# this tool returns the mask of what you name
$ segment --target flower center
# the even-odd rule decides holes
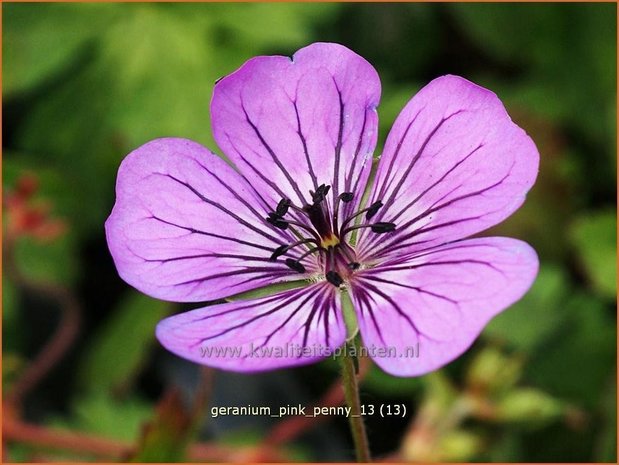
[[[280,200],[274,211],[270,212],[266,221],[274,227],[285,230],[290,228],[300,240],[280,246],[273,251],[270,260],[275,261],[291,252],[297,252],[296,248],[304,246],[307,250],[299,256],[286,258],[284,262],[289,268],[300,273],[305,273],[305,268],[301,261],[310,254],[317,254],[324,271],[325,280],[338,287],[351,277],[360,266],[354,247],[346,239],[353,230],[368,228],[375,234],[389,233],[395,231],[395,224],[390,222],[368,222],[384,204],[378,200],[368,207],[357,211],[344,219],[340,225],[338,219],[339,203],[350,203],[355,197],[352,192],[344,192],[338,196],[332,212],[326,197],[330,189],[329,185],[322,184],[314,191],[310,191],[312,203],[299,207],[295,205],[287,198]],[[354,226],[354,220],[365,214],[365,220]],[[304,217],[307,221],[298,221]]]

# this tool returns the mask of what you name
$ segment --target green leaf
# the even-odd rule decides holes
[[[583,267],[589,282],[594,290],[604,296],[615,299],[617,291],[617,258],[616,237],[617,231],[616,220],[616,212],[611,210],[589,213],[579,218],[573,223],[569,231],[572,244],[576,249],[579,261]]]
[[[418,393],[423,385],[421,379],[417,377],[408,378],[392,376],[386,373],[373,363],[372,364],[362,384],[363,388],[382,394],[389,396],[409,396]]]
[[[293,4],[253,5],[174,5],[138,3],[113,5],[121,14],[93,37],[93,45],[87,59],[71,62],[70,71],[41,97],[34,100],[20,121],[14,137],[16,147],[23,152],[38,154],[62,170],[70,171],[71,191],[87,201],[78,202],[75,213],[80,233],[89,233],[100,228],[111,207],[115,175],[122,158],[132,150],[152,139],[169,136],[190,138],[216,151],[216,146],[209,127],[209,104],[215,80],[231,71],[253,56],[271,51],[268,47],[283,46],[290,53],[309,38],[311,26],[325,18],[326,12],[338,9],[334,6],[297,5]],[[84,7],[82,24],[97,22],[96,11],[78,3],[75,7]],[[28,22],[18,20],[19,27],[28,28]]]
[[[3,74],[2,85],[5,98],[14,93],[27,91],[49,78],[60,73],[70,65],[78,52],[101,31],[116,12],[115,5],[58,3],[54,4],[35,3],[37,4],[12,4],[3,6]]]
[[[524,4],[492,3],[452,3],[449,8],[459,27],[477,46],[500,63],[520,71],[510,78],[510,85],[518,89],[519,103],[540,111],[542,115],[552,114],[563,122],[576,125],[597,140],[609,141],[609,135],[614,134],[614,118],[606,118],[606,112],[615,108],[616,64],[616,6],[611,4],[528,3]],[[582,92],[584,82],[588,91]]]
[[[138,436],[142,426],[152,414],[152,406],[139,398],[130,398],[122,400],[117,400],[106,394],[99,392],[80,397],[74,400],[71,410],[71,415],[67,418],[55,418],[51,420],[50,424],[59,428],[64,428],[126,441],[134,441]]]
[[[561,308],[562,316],[561,329],[540,347],[536,356],[531,358],[525,368],[525,378],[556,397],[573,402],[580,406],[593,407],[598,403],[600,392],[603,388],[610,370],[616,363],[616,321],[612,316],[615,310],[594,296],[589,294],[579,292],[570,296]],[[530,324],[535,326],[536,320],[532,319]]]
[[[81,387],[88,392],[108,392],[128,382],[144,362],[153,344],[156,323],[169,313],[170,305],[162,301],[155,300],[142,294],[132,291],[120,304],[111,316],[107,319],[105,324],[94,336],[81,360],[78,370],[78,381]]]
[[[615,373],[611,378],[609,383],[600,399],[600,412],[602,420],[595,452],[596,456],[594,459],[597,462],[605,462],[612,463],[616,460],[617,454],[617,378]]]
[[[340,8],[339,4],[320,3],[316,4],[286,3],[275,5],[267,3],[254,3],[246,4],[225,3],[219,4],[202,5],[217,21],[212,21],[219,30],[219,34],[223,33],[232,43],[243,46],[278,47],[290,48],[305,45],[311,40],[312,26],[319,21],[324,21]],[[294,49],[286,53],[291,55]]]
[[[89,201],[79,203],[75,215],[82,230],[90,232],[95,228],[100,229],[109,210],[114,186],[113,181],[121,159],[131,150],[154,138],[168,136],[187,137],[213,146],[208,127],[209,114],[208,107],[212,85],[218,76],[212,60],[212,45],[206,40],[205,31],[152,4],[123,5],[124,15],[97,37],[97,51],[85,65],[77,69],[44,98],[37,100],[16,135],[17,144],[23,152],[40,154],[60,169],[70,168],[72,192]]]
[[[561,417],[564,413],[564,404],[541,390],[530,388],[518,388],[509,391],[498,400],[496,407],[496,418],[502,422],[521,424],[530,427],[537,427],[542,426]]]
[[[77,262],[75,254],[75,240],[69,233],[49,242],[42,242],[32,237],[25,237],[18,240],[15,247],[15,259],[20,270],[28,279],[39,281],[66,284],[72,283],[77,275]]]

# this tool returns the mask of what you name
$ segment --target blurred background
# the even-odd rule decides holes
[[[250,405],[338,405],[342,400],[336,363],[329,361],[307,367],[246,376],[198,368],[164,351],[154,339],[154,325],[165,315],[190,308],[153,300],[130,288],[118,277],[106,245],[103,224],[113,205],[116,170],[126,153],[153,138],[171,136],[191,138],[215,150],[209,124],[209,103],[214,82],[257,54],[290,54],[313,41],[336,41],[349,47],[373,63],[382,78],[379,148],[399,110],[415,92],[433,78],[446,73],[459,74],[497,92],[514,120],[534,138],[542,155],[539,178],[524,207],[503,224],[486,233],[517,237],[533,244],[541,259],[540,275],[527,297],[493,320],[469,352],[440,371],[420,378],[394,379],[362,360],[362,401],[367,404],[404,404],[406,417],[365,418],[374,457],[405,461],[616,461],[616,4],[151,4],[3,4],[3,301],[4,459],[9,461],[126,460],[149,461],[334,461],[354,458],[346,418],[211,417],[209,406]]]

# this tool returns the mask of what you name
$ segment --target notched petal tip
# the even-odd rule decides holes
[[[254,189],[269,202],[276,202],[284,195],[298,205],[304,205],[313,201],[308,191],[315,191],[323,183],[339,194],[356,186],[361,190],[369,174],[370,164],[366,163],[376,144],[377,122],[376,114],[368,109],[376,106],[380,98],[380,83],[376,70],[363,58],[339,44],[317,43],[308,46],[295,53],[292,61],[284,56],[257,57],[249,60],[237,70],[220,81],[215,87],[211,104],[211,111],[214,135],[218,145],[244,176],[251,178]],[[344,207],[345,213],[354,206]],[[320,193],[314,201],[320,201]]]

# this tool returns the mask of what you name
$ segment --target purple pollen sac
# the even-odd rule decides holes
[[[282,230],[286,230],[288,228],[289,224],[287,221],[283,220],[278,216],[273,214],[274,213],[270,213],[268,217],[267,216],[266,221],[277,228]]]
[[[367,210],[366,215],[366,219],[369,219],[373,217],[383,205],[383,203],[379,200],[370,205],[370,206]]]
[[[342,202],[347,203],[353,200],[354,196],[355,195],[351,192],[345,192],[341,194],[340,195],[339,197]]]
[[[305,268],[300,262],[295,260],[291,258],[287,258],[285,261],[286,265],[291,269],[299,273],[305,273]]]
[[[289,246],[285,245],[282,245],[275,249],[274,251],[269,258],[269,261],[274,261],[280,256],[286,253],[287,250]]]
[[[278,216],[283,217],[288,211],[289,207],[291,203],[290,199],[281,199],[276,208],[275,212]]]
[[[337,287],[338,287],[345,282],[344,281],[339,274],[335,271],[331,270],[326,273],[326,280],[330,283]]]
[[[322,203],[329,191],[331,186],[329,185],[322,184],[317,188],[315,192],[310,191],[312,198],[314,204],[317,204]]]
[[[373,233],[382,234],[387,232],[391,232],[395,230],[395,226],[397,226],[393,223],[387,222],[379,222],[375,223],[370,226]]]
[[[129,284],[154,298],[185,302],[215,301],[260,288],[264,297],[248,300],[238,299],[169,317],[157,324],[156,337],[169,351],[196,363],[239,372],[256,372],[316,362],[344,344],[348,336],[343,313],[343,292],[348,294],[363,343],[389,355],[373,357],[378,367],[396,376],[417,376],[438,369],[463,354],[492,318],[522,297],[534,281],[539,266],[535,251],[523,241],[502,237],[476,237],[480,233],[506,219],[522,205],[538,174],[539,154],[529,135],[514,123],[496,94],[459,76],[439,76],[417,92],[403,108],[386,137],[376,166],[373,155],[379,133],[378,112],[381,90],[378,73],[365,59],[338,43],[314,43],[296,52],[293,57],[257,56],[215,83],[210,109],[214,139],[231,165],[198,143],[178,138],[155,139],[129,153],[118,170],[115,205],[105,225],[108,245],[120,276]],[[295,344],[304,348],[303,356],[251,357],[252,348],[273,349]],[[207,348],[235,347],[234,356],[205,356]],[[275,292],[272,286],[291,281],[301,286]],[[419,346],[418,357],[410,358],[408,348]]]
[[[324,269],[324,277],[329,283],[339,286],[346,280],[352,279],[354,272],[360,268],[354,248],[347,244],[347,237],[354,229],[370,228],[375,234],[381,234],[395,230],[395,223],[381,222],[344,227],[366,212],[374,215],[383,204],[379,201],[375,202],[368,208],[359,210],[351,213],[342,221],[342,225],[338,227],[339,220],[325,199],[330,190],[330,185],[322,184],[315,191],[309,190],[313,203],[300,208],[287,199],[280,200],[274,212],[269,213],[267,221],[276,228],[283,229],[290,228],[295,231],[296,235],[303,238],[302,242],[309,247],[311,242],[318,244],[294,259],[286,258],[285,262],[289,268],[302,273],[306,269],[298,266],[303,259],[312,254],[317,254],[317,260],[318,266]],[[273,261],[289,252],[293,252],[294,244],[278,246],[270,255],[269,261]],[[291,207],[293,211],[302,215],[300,224],[295,220],[287,220],[283,219]],[[353,200],[355,194],[351,192],[346,192],[337,197]],[[315,240],[303,236],[309,233]]]

